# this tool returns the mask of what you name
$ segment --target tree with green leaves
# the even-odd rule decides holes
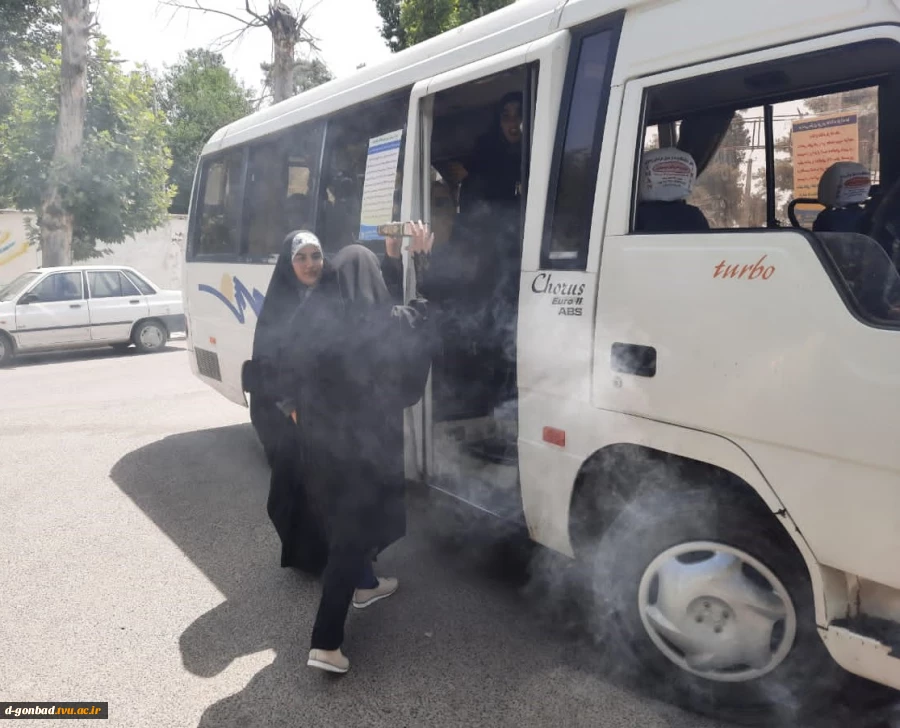
[[[60,26],[60,14],[58,4],[52,0],[5,0],[0,18],[0,118],[4,117],[10,110],[9,98],[20,77],[21,69],[29,67],[39,59],[41,54],[52,52],[59,42]]]
[[[402,0],[376,0],[376,8],[382,20],[381,33],[391,51],[396,52],[407,48],[409,44],[407,40],[405,31],[401,23],[401,8]]]
[[[41,53],[51,53],[59,42],[60,20],[59,8],[54,0],[6,0],[4,11],[0,13],[0,126],[12,109],[11,98],[24,70],[29,68],[40,59]],[[0,192],[0,207],[10,206],[11,201]]]
[[[515,0],[376,0],[377,9],[382,19],[381,33],[391,50],[395,52],[416,44],[511,4]]]
[[[86,68],[84,133],[79,166],[67,170],[64,184],[59,187],[59,208],[73,220],[71,254],[53,263],[62,264],[97,256],[97,242],[118,243],[138,232],[153,229],[163,222],[172,195],[166,181],[171,160],[166,145],[165,115],[156,102],[157,91],[153,77],[143,67],[126,74],[104,38],[99,36],[92,45]],[[59,112],[61,57],[45,53],[31,68],[25,69],[12,95],[10,115],[0,122],[0,196],[10,198],[18,208],[38,210],[38,226],[43,226],[42,201],[46,198],[56,143]],[[45,264],[49,264],[42,228],[40,238]]]
[[[169,175],[169,185],[176,190],[170,209],[171,213],[184,214],[188,211],[192,183],[197,160],[204,145],[216,130],[248,114],[253,110],[249,92],[227,67],[221,54],[202,49],[193,49],[185,52],[176,64],[166,69],[162,84],[162,106],[167,118],[166,143],[172,155],[172,165]]]
[[[292,95],[296,95],[333,80],[333,75],[325,62],[316,57],[308,59],[299,59],[294,62]],[[261,68],[263,75],[264,99],[274,86],[274,80],[272,74],[273,68],[272,64],[262,63]]]

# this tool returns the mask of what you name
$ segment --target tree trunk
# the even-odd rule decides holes
[[[41,205],[40,223],[43,266],[70,265],[72,260],[73,215],[66,208],[63,190],[81,162],[86,104],[86,72],[89,31],[91,23],[90,0],[60,0],[62,12],[62,61],[60,79],[60,103],[55,145],[48,183]]]
[[[283,39],[279,40],[273,37],[275,52],[272,72],[273,76],[273,91],[274,103],[278,103],[293,96],[294,43]]]
[[[267,24],[272,35],[274,52],[272,71],[273,99],[276,104],[294,95],[293,75],[295,62],[295,48],[300,30],[298,20],[290,9],[282,3],[276,3],[271,8]]]

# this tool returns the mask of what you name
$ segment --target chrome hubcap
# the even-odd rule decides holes
[[[154,349],[162,346],[164,339],[163,333],[156,325],[144,326],[140,333],[140,340],[143,346],[149,349]]]
[[[764,564],[739,549],[713,542],[690,542],[673,547],[660,554],[645,570],[639,588],[639,609],[644,628],[655,645],[667,658],[683,669],[708,679],[726,682],[740,682],[761,677],[776,668],[789,653],[796,635],[797,620],[794,606],[784,585]]]

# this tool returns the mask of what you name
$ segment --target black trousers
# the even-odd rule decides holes
[[[344,627],[355,589],[360,585],[367,565],[370,561],[365,551],[357,546],[349,545],[336,545],[330,549],[327,564],[322,577],[323,590],[311,638],[311,648],[331,651],[340,648],[344,640]]]

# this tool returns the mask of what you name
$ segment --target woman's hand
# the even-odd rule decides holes
[[[402,238],[398,237],[386,237],[385,241],[386,255],[390,258],[397,259],[401,258]]]
[[[295,425],[297,424],[297,414],[296,410],[295,410],[291,412],[290,416]]]
[[[456,161],[448,163],[447,170],[447,177],[450,182],[457,185],[461,183],[468,176],[468,172],[462,163]]]
[[[429,231],[429,225],[419,222],[411,224],[412,230],[411,242],[408,248],[410,254],[423,253],[429,254],[432,249],[434,241],[434,234]]]

